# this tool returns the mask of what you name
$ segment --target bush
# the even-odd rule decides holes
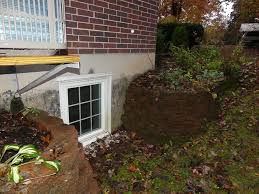
[[[173,35],[178,26],[179,27],[185,28],[186,34],[188,34],[188,36],[187,47],[191,48],[195,45],[199,45],[201,42],[203,37],[204,31],[204,30],[203,26],[199,24],[181,23],[177,23],[170,19],[169,21],[163,21],[163,20],[158,24],[157,39],[157,44],[162,45],[164,44],[165,46],[164,50],[157,49],[157,54],[165,53],[169,53],[170,51],[170,46],[171,42],[176,42],[179,37]],[[174,38],[174,40],[171,39]],[[184,40],[186,39],[185,37]]]
[[[246,59],[243,54],[243,46],[242,44],[238,44],[233,51],[231,56],[229,60],[225,62],[223,69],[225,75],[231,79],[236,79],[240,76],[241,70],[241,65],[246,62]]]
[[[186,49],[174,46],[175,45],[171,45],[171,50],[172,54],[175,59],[176,63],[180,65],[183,68],[187,70],[187,69],[191,69],[196,63],[196,56],[188,49]]]
[[[189,45],[189,40],[188,33],[186,29],[186,27],[182,26],[177,26],[175,29],[175,30],[172,35],[171,40],[171,44],[178,47],[182,47],[187,48]]]
[[[223,67],[224,62],[222,57],[218,48],[211,46],[201,47],[192,49],[188,49],[177,47],[173,45],[170,47],[172,54],[177,64],[182,66],[183,68],[191,70],[196,72],[201,71],[206,69],[211,70],[221,71]]]
[[[176,89],[181,89],[183,85],[184,86],[189,85],[189,87],[192,83],[192,76],[188,71],[186,74],[186,71],[180,68],[177,68],[173,70],[175,71],[165,73],[163,76],[163,79],[170,84]]]
[[[185,86],[191,86],[195,88],[200,88],[209,91],[213,90],[219,82],[224,80],[224,74],[222,70],[223,68],[223,58],[221,57],[219,49],[213,46],[209,46],[191,49],[186,49],[182,47],[177,47],[171,44],[171,51],[177,65],[181,67],[181,69],[177,68],[170,72],[165,74],[165,80],[175,87],[177,89],[181,88]]]

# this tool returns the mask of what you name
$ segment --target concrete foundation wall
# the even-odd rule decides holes
[[[143,73],[148,70],[154,68],[155,60],[155,53],[139,53],[135,54],[90,54],[80,55],[81,59],[80,73],[78,70],[69,69],[61,76],[67,76],[77,74],[102,73],[111,72],[113,75],[112,110],[112,127],[113,129],[121,125],[121,116],[123,113],[123,106],[125,101],[126,91],[129,84],[132,79],[139,74]],[[0,69],[0,108],[9,109],[11,98],[16,90],[23,87],[54,67],[52,66],[32,66],[28,67],[20,67],[16,69],[11,68],[4,71]],[[44,110],[55,116],[60,116],[59,101],[58,84],[53,76],[53,79],[22,95],[23,100],[26,106],[36,107]],[[17,84],[15,70],[17,73],[17,78],[18,82]]]

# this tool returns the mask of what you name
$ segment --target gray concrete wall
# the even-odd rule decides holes
[[[113,75],[112,110],[112,127],[113,129],[121,125],[121,116],[123,113],[123,106],[125,101],[126,91],[131,80],[136,76],[145,72],[150,69],[154,68],[155,60],[155,53],[141,53],[139,54],[96,54],[80,55],[81,63],[80,72],[70,69],[67,70],[63,76],[67,76],[77,74],[102,73],[111,72]],[[11,99],[16,90],[23,87],[37,78],[49,70],[53,68],[53,66],[31,66],[27,67],[20,67],[15,70],[14,68],[0,69],[0,108],[9,109]],[[53,76],[53,79],[22,95],[23,100],[26,106],[36,107],[44,110],[55,116],[60,116],[59,103],[58,84]],[[15,71],[18,72],[16,77]]]

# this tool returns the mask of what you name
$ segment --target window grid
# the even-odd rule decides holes
[[[0,45],[3,41],[5,48],[14,48],[41,47],[38,43],[44,44],[44,47],[51,48],[64,48],[65,42],[65,31],[64,8],[64,4],[63,0],[0,0]],[[23,45],[17,43],[16,41],[22,41],[18,43],[23,43]]]
[[[92,84],[94,85],[89,85],[73,88],[68,88],[70,89],[74,89],[78,88],[79,100],[78,98],[79,102],[78,103],[74,103],[70,105],[68,105],[68,112],[70,115],[70,108],[73,107],[79,107],[79,120],[72,121],[69,121],[69,124],[75,124],[79,123],[80,130],[79,128],[79,136],[85,134],[83,131],[82,122],[87,120],[90,119],[90,130],[86,133],[89,133],[99,129],[101,126],[102,113],[101,104],[102,98],[101,89],[102,85],[100,84]],[[89,86],[89,95],[90,99],[82,102],[81,97],[81,88],[86,87]],[[90,107],[90,116],[82,118],[82,113],[81,106],[87,104],[89,103]],[[99,121],[99,128],[95,129],[93,129],[93,118],[100,116]],[[93,94],[92,90],[93,86],[98,86],[98,88],[99,98],[94,98],[93,100]],[[93,114],[93,102],[99,102],[99,107],[98,114]]]

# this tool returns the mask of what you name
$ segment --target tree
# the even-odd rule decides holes
[[[219,0],[160,0],[159,15],[161,19],[170,15],[174,16],[178,22],[184,22],[201,23],[205,23],[211,19],[213,15],[213,17],[221,12],[221,1]]]
[[[225,37],[225,40],[229,43],[236,43],[239,39],[239,30],[242,23],[253,23],[258,22],[254,19],[257,18],[259,18],[259,0],[234,0],[233,11],[231,15],[231,19],[228,26],[228,32]]]

